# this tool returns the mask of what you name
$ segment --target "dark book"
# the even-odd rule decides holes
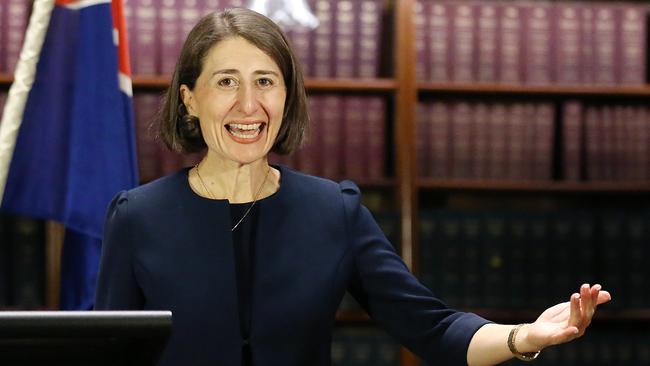
[[[477,55],[476,60],[476,81],[488,83],[496,83],[498,79],[499,50],[498,46],[500,41],[499,34],[499,4],[490,2],[481,2],[475,5],[478,7],[477,12],[475,46]]]
[[[555,79],[558,84],[578,85],[583,81],[581,77],[582,68],[581,57],[581,47],[584,47],[581,35],[581,5],[573,3],[563,3],[554,5],[554,15],[553,38],[556,42],[556,46],[554,56]]]
[[[428,27],[428,33],[430,38],[429,43],[430,80],[438,82],[447,82],[451,80],[450,62],[451,52],[450,48],[452,25],[449,8],[449,4],[441,2],[432,2],[426,7],[429,11],[427,17],[429,22]]]
[[[470,178],[473,170],[472,153],[473,146],[472,141],[472,134],[473,115],[471,105],[467,102],[462,101],[454,103],[451,107],[452,112],[451,123],[451,178],[465,179]]]
[[[154,120],[159,104],[159,98],[156,94],[148,93],[141,93],[134,95],[133,99],[136,133],[136,142],[140,182],[149,182],[161,176],[162,172],[160,168],[159,156],[160,144],[155,140],[153,126]]]
[[[129,45],[132,68],[133,75],[160,75],[159,63],[160,53],[159,31],[157,19],[157,8],[154,4],[153,0],[130,0],[130,5],[133,12],[133,24],[129,24]]]
[[[343,122],[344,126],[341,136],[344,142],[343,148],[344,164],[344,177],[352,179],[362,179],[367,177],[366,173],[367,159],[366,153],[368,148],[368,140],[365,128],[366,122],[363,115],[364,107],[362,98],[350,96],[343,99]]]
[[[513,103],[508,106],[507,128],[504,132],[508,134],[507,141],[507,164],[506,162],[507,179],[515,181],[519,181],[525,178],[525,166],[531,163],[525,160],[525,152],[526,146],[525,135],[527,122],[524,118],[524,103]]]
[[[489,176],[490,148],[490,136],[489,119],[490,115],[489,110],[489,106],[487,103],[479,102],[473,105],[472,128],[473,126],[472,139],[473,143],[471,162],[472,160],[472,168],[471,177],[475,179],[487,179]]]
[[[625,4],[618,8],[617,20],[619,33],[620,53],[620,84],[627,85],[644,85],[646,80],[647,46],[647,9],[645,5]]]
[[[12,239],[11,237],[9,216],[5,214],[0,214],[0,308],[6,307],[9,305],[10,293],[9,295],[11,273],[10,270],[11,263],[10,252]]]
[[[564,101],[563,109],[562,128],[562,145],[563,161],[562,165],[563,169],[563,178],[568,181],[579,181],[581,178],[581,171],[582,161],[581,157],[583,135],[582,134],[583,129],[582,116],[582,106],[581,102],[574,100]]]
[[[506,178],[508,145],[507,134],[507,106],[501,103],[495,103],[490,106],[489,121],[489,150],[488,175],[491,180],[502,180]]]
[[[507,221],[505,215],[495,212],[489,212],[486,216],[484,221],[482,259],[483,299],[484,305],[489,308],[501,308],[506,305],[506,290],[503,284],[507,282],[506,263],[506,256],[505,245],[507,233]]]
[[[551,286],[549,278],[551,278],[550,255],[550,250],[549,246],[551,234],[550,224],[546,215],[542,213],[535,214],[531,213],[527,218],[530,232],[528,243],[530,250],[528,251],[529,257],[527,262],[528,266],[527,271],[529,288],[535,289],[527,294],[528,301],[527,302],[532,309],[539,310],[546,309],[551,302],[550,296],[548,296]]]
[[[45,265],[44,225],[41,221],[25,217],[15,216],[12,220],[12,238],[10,246],[11,270],[10,306],[20,309],[35,309],[43,307],[45,303],[44,299],[45,289],[44,285],[45,279],[44,269]]]
[[[7,10],[7,2],[0,2],[0,73],[6,73],[6,55],[7,33],[8,35],[7,26],[7,22],[6,18]]]
[[[596,54],[595,48],[594,23],[594,18],[595,12],[592,6],[589,4],[578,8],[580,20],[580,80],[583,85],[590,85],[595,83],[595,67],[596,67],[594,58]]]
[[[322,130],[323,126],[321,121],[317,119],[313,119],[310,127],[310,131],[303,146],[298,152],[294,153],[297,163],[298,170],[311,174],[318,175],[322,174],[321,165],[321,144],[323,131]],[[308,99],[309,112],[311,116],[318,116],[323,109],[322,104],[322,98],[316,97],[312,97]]]
[[[476,49],[474,40],[476,36],[475,17],[475,8],[471,3],[464,1],[455,1],[447,3],[447,7],[452,24],[450,51],[450,59],[451,81],[465,83],[475,81],[474,62],[476,58]]]
[[[432,163],[431,162],[430,146],[431,140],[430,124],[431,116],[429,112],[431,104],[418,101],[416,112],[416,127],[417,131],[416,136],[417,175],[420,177],[425,177],[429,176],[430,167]]]
[[[323,96],[322,109],[319,115],[319,120],[322,126],[322,171],[323,176],[332,179],[338,179],[342,176],[343,160],[341,137],[343,133],[343,127],[342,123],[343,117],[343,106],[342,97],[333,95]]]
[[[461,304],[464,308],[475,309],[485,305],[482,286],[484,279],[481,272],[481,264],[483,256],[482,240],[485,234],[485,223],[481,214],[473,212],[465,212],[460,219],[460,224],[462,247],[461,261],[463,266],[462,271],[462,299]]]
[[[381,97],[367,97],[363,99],[365,113],[364,134],[367,138],[365,144],[367,166],[366,176],[370,179],[380,179],[385,177],[386,157],[386,141],[388,137],[386,131],[386,109],[385,100]]]
[[[359,17],[355,16],[358,11],[356,8],[359,2],[357,1],[339,1],[335,2],[331,2],[331,6],[335,8],[333,28],[333,44],[335,57],[334,68],[334,76],[338,78],[349,78],[354,77],[355,62],[358,49],[355,45],[355,40],[358,36],[356,23]]]
[[[334,57],[334,48],[336,36],[334,31],[335,23],[335,7],[332,2],[326,1],[316,1],[313,11],[319,22],[319,26],[312,32],[312,36],[313,52],[311,56],[311,60],[312,76],[321,78],[334,76],[333,64],[335,60]]]
[[[381,58],[381,52],[382,16],[384,2],[381,0],[363,0],[359,1],[353,1],[352,3],[360,3],[354,15],[357,19],[357,25],[358,29],[355,38],[355,46],[357,54],[355,58],[355,76],[361,78],[375,78],[379,76],[379,61]]]
[[[434,178],[448,178],[450,175],[451,161],[451,145],[452,141],[451,132],[451,107],[448,102],[436,101],[431,106],[429,118],[430,160],[431,165],[430,170],[430,176]]]
[[[31,2],[23,0],[5,0],[5,19],[6,25],[3,25],[4,31],[6,32],[4,41],[5,47],[5,67],[4,71],[9,74],[13,74],[21,52],[25,33],[29,16]]]
[[[523,81],[523,59],[524,39],[522,35],[523,29],[523,24],[522,9],[514,3],[504,3],[501,10],[499,34],[500,43],[499,46],[499,82],[506,84],[521,84]]]
[[[180,54],[181,47],[183,42],[181,29],[180,12],[184,4],[181,3],[181,0],[162,0],[157,7],[157,19],[159,32],[160,46],[160,74],[165,75],[172,75],[174,71],[177,59]]]
[[[594,83],[601,85],[615,85],[619,77],[620,66],[617,61],[617,57],[620,53],[619,49],[620,45],[617,41],[617,32],[618,25],[616,11],[616,6],[609,4],[594,5],[595,11],[592,19],[593,23],[594,59]]]
[[[551,3],[539,1],[522,4],[520,12],[523,19],[523,45],[524,49],[523,62],[523,79],[526,84],[539,85],[549,85],[554,81],[553,62],[553,55],[555,50],[553,28],[553,7]]]
[[[426,81],[429,79],[430,63],[429,55],[430,37],[428,30],[428,22],[426,10],[431,5],[427,2],[417,1],[416,2],[413,8],[413,21],[415,25],[415,38],[416,60],[416,79],[419,81]]]
[[[535,152],[534,173],[533,178],[537,180],[548,180],[552,179],[553,171],[553,152],[555,133],[555,106],[551,103],[538,103],[534,121],[535,127]]]
[[[529,305],[528,300],[531,286],[530,279],[527,275],[529,271],[528,265],[528,261],[530,257],[530,222],[523,213],[515,215],[508,215],[507,226],[504,244],[506,254],[505,259],[507,278],[506,286],[508,289],[506,296],[507,301],[505,307],[514,309],[526,309]]]

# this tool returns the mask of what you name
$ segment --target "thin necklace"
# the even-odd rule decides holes
[[[259,196],[271,170],[271,167],[269,166],[264,179],[262,183],[258,189],[256,193],[253,201],[244,214],[234,226],[232,227],[231,232],[233,232],[242,222],[247,216],[254,206],[258,200]],[[202,178],[199,172],[198,165],[200,164],[194,165],[194,169],[205,191],[209,194],[212,199],[216,199],[216,197],[212,194],[211,190],[207,187]]]

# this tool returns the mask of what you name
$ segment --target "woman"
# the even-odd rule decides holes
[[[597,304],[610,300],[609,294],[596,286],[585,285],[567,302],[546,310],[534,323],[521,326],[491,324],[482,317],[449,309],[413,277],[360,201],[360,190],[351,182],[336,183],[267,164],[268,151],[288,154],[299,146],[307,128],[306,100],[302,76],[287,42],[279,28],[268,19],[247,9],[235,9],[207,16],[199,22],[186,39],[165,103],[160,135],[172,150],[194,152],[207,148],[207,153],[199,165],[118,195],[109,206],[96,302],[96,309],[172,309],[174,321],[172,334],[160,365],[329,365],[331,336],[336,310],[346,290],[351,292],[375,320],[404,345],[432,364],[457,365],[489,365],[515,357],[532,358],[535,351],[581,336],[591,320]]]

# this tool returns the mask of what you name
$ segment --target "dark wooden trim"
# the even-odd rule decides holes
[[[559,85],[539,86],[495,84],[468,83],[464,84],[460,83],[443,83],[421,82],[417,84],[420,93],[433,94],[481,95],[517,95],[542,96],[589,97],[650,97],[650,85],[634,86],[563,86]]]
[[[420,189],[455,191],[479,191],[544,192],[590,193],[615,193],[646,194],[650,193],[650,182],[579,182],[557,181],[501,181],[479,180],[442,179],[420,178],[417,185]]]

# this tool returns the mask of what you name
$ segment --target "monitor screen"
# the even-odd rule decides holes
[[[17,366],[95,366],[155,365],[158,360],[171,332],[172,316],[170,311],[0,311],[0,365]]]

